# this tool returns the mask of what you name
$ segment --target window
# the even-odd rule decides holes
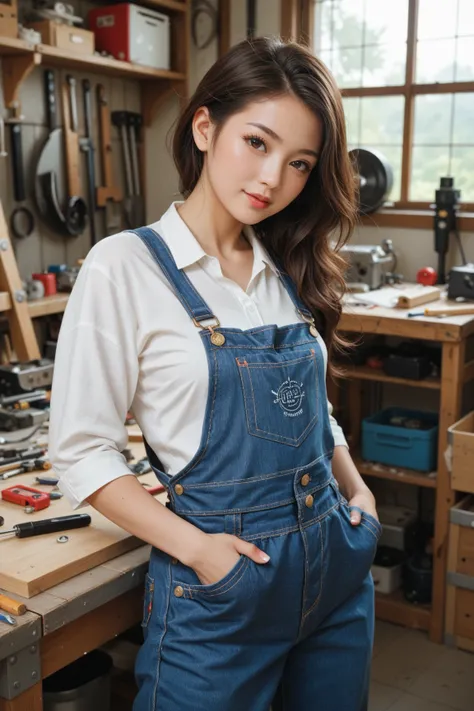
[[[385,155],[394,172],[394,183],[389,199],[392,207],[401,210],[426,210],[433,201],[441,176],[454,176],[456,188],[461,189],[462,210],[474,211],[474,0],[314,0],[312,38],[313,50],[331,69],[343,94],[350,148],[358,147],[373,148]]]

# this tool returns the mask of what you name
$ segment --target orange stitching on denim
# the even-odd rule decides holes
[[[240,564],[234,572],[231,578],[210,591],[206,590],[205,585],[203,588],[193,585],[188,585],[181,583],[181,585],[191,593],[198,595],[204,595],[207,597],[215,597],[223,594],[234,587],[241,579],[250,560],[247,556],[243,555],[242,556]],[[233,585],[229,584],[233,582]]]

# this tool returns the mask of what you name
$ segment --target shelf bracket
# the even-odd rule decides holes
[[[156,81],[150,82],[143,82],[141,85],[141,101],[144,126],[150,127],[157,113],[164,104],[174,95],[178,97],[182,104],[185,100],[185,88],[186,86],[184,81],[173,81],[165,80],[158,83]]]
[[[33,69],[41,63],[41,55],[36,52],[23,55],[11,55],[2,57],[3,89],[5,106],[10,109],[16,109],[19,105],[19,92],[22,82],[26,79]]]

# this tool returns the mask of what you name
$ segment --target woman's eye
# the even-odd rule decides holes
[[[311,170],[311,166],[307,163],[304,161],[295,161],[291,164],[299,170],[297,171],[304,172],[308,172]]]
[[[266,146],[264,141],[263,140],[259,138],[254,136],[251,136],[246,139],[250,146],[251,146],[257,150],[264,151],[266,150]]]

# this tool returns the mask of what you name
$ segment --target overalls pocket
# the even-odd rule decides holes
[[[143,606],[143,610],[141,626],[143,627],[147,627],[150,620],[152,614],[153,606],[154,587],[155,585],[154,580],[147,572],[145,579],[145,585]]]
[[[182,588],[185,597],[193,597],[202,596],[213,599],[220,597],[235,587],[241,581],[248,566],[250,560],[246,555],[241,555],[239,559],[227,574],[220,580],[214,583],[206,585],[175,581],[174,584]]]
[[[311,350],[300,357],[287,359],[281,354],[274,356],[267,354],[236,359],[243,393],[248,432],[254,436],[297,447],[301,444],[316,424],[318,417],[318,373],[315,350]]]

